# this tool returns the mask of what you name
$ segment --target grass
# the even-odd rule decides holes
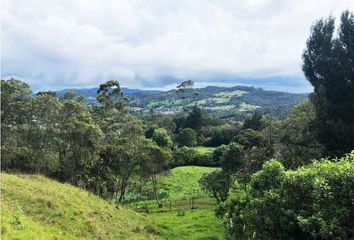
[[[158,222],[161,227],[166,230],[165,235],[167,239],[184,240],[211,240],[224,239],[224,229],[222,221],[215,216],[215,210],[216,205],[215,201],[208,196],[199,186],[198,181],[204,173],[208,173],[216,170],[216,168],[193,166],[174,167],[169,173],[160,177],[160,189],[169,192],[169,197],[163,200],[163,207],[159,209],[154,201],[147,201],[138,203],[133,206],[137,211],[143,212],[148,211],[148,216],[156,222]],[[196,198],[193,204],[191,198]],[[200,147],[205,151],[207,148]]]
[[[178,167],[171,170],[165,176],[161,177],[159,184],[160,189],[169,193],[169,200],[184,200],[192,198],[190,197],[203,198],[208,197],[204,191],[200,187],[198,182],[204,173],[208,173],[216,170],[217,168],[206,167],[194,166],[185,166],[181,167]]]
[[[215,149],[215,147],[208,147],[202,146],[198,146],[193,148],[195,150],[200,154],[207,154],[212,153]]]
[[[211,209],[197,209],[193,210],[175,211],[155,214],[150,214],[151,218],[160,223],[163,227],[173,230],[168,232],[168,239],[189,240],[211,240],[224,239],[224,231],[222,221],[216,217],[214,211]]]
[[[141,202],[118,209],[109,202],[80,189],[67,184],[62,184],[39,175],[18,175],[2,174],[2,200],[1,204],[2,218],[1,233],[2,239],[110,239],[135,239],[206,240],[224,239],[224,230],[222,221],[215,216],[214,210],[216,206],[215,201],[201,190],[198,181],[203,174],[216,170],[216,168],[194,166],[176,167],[160,177],[160,188],[169,193],[169,197],[164,200],[164,208],[158,208],[154,201]],[[148,213],[144,213],[143,207],[147,205]],[[197,198],[192,204],[191,197]]]
[[[222,92],[215,94],[214,95],[214,96],[221,97],[239,97],[244,96],[242,95],[249,93],[246,91],[239,90],[235,90],[233,91],[228,91]]]
[[[38,175],[17,175],[1,174],[2,180],[1,193],[2,191],[1,212],[2,221],[1,228],[1,233],[2,239],[166,239],[163,235],[164,229],[147,217],[133,211],[129,209],[123,208],[118,209],[113,205],[106,201],[85,191],[67,184],[62,184]]]

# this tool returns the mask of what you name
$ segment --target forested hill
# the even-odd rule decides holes
[[[227,118],[242,119],[257,109],[266,114],[271,113],[273,117],[280,118],[286,117],[291,109],[297,104],[308,97],[308,94],[300,94],[266,90],[259,88],[242,86],[228,87],[221,87],[209,86],[209,87],[194,89],[187,89],[184,95],[187,105],[192,106],[196,104],[203,110],[215,115],[220,118],[229,119]],[[182,96],[174,90],[166,91],[143,90],[135,89],[123,88],[124,94],[128,97],[130,106],[133,111],[137,113],[162,112],[160,113],[173,114],[182,111],[183,101]],[[90,89],[72,89],[77,93],[85,97],[85,102],[91,104],[95,104],[97,88]],[[64,95],[68,90],[57,91],[58,96]],[[193,97],[193,92],[197,93]]]

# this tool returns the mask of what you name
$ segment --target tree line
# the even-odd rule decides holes
[[[77,96],[74,92],[67,92],[61,99],[53,92],[40,92],[32,96],[30,87],[25,83],[15,79],[1,81],[2,106],[1,123],[1,148],[2,170],[41,174],[85,188],[100,196],[111,197],[117,193],[117,203],[123,202],[127,186],[132,175],[138,175],[147,180],[152,181],[156,187],[156,175],[166,168],[171,157],[171,150],[159,147],[154,141],[146,138],[142,122],[131,115],[126,106],[126,100],[117,81],[109,81],[100,85],[97,94],[98,105],[94,106],[85,105],[81,96]]]

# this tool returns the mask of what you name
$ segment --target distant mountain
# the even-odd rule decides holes
[[[66,92],[71,91],[83,96],[85,100],[85,102],[91,104],[96,103],[96,96],[98,88],[73,88],[71,89],[66,89],[60,90],[56,92],[58,96],[63,97]],[[162,91],[156,90],[149,90],[133,89],[122,87],[122,92],[128,96],[134,94],[142,94],[140,93],[151,94],[159,93]]]
[[[286,117],[294,106],[308,97],[308,94],[300,94],[266,90],[259,88],[243,86],[225,87],[208,86],[208,87],[194,89],[193,91],[199,94],[192,98],[192,90],[188,90],[185,95],[188,106],[192,106],[197,105],[205,112],[222,119],[228,119],[241,120],[255,111],[260,111],[265,114],[270,114],[277,118],[282,118]],[[166,91],[146,90],[122,88],[124,93],[128,97],[130,107],[135,114],[142,115],[152,112],[158,112],[166,114],[175,114],[181,112],[183,104],[182,97],[177,94],[175,90]],[[91,88],[89,89],[70,89],[73,91],[84,96],[86,104],[95,104],[97,88]],[[58,96],[63,96],[69,89],[57,91]]]
[[[308,94],[300,94],[265,90],[261,88],[248,87],[244,86],[226,87],[220,87],[211,86],[193,90],[199,94],[195,97],[192,97],[192,92],[187,92],[187,105],[191,107],[195,105],[199,106],[204,112],[222,119],[228,119],[241,120],[250,115],[256,110],[266,114],[270,114],[276,118],[282,118],[286,117],[294,106],[308,97]],[[147,94],[143,93],[130,95],[130,107],[136,112],[143,114],[149,112],[159,112],[167,114],[173,114],[181,112],[183,104],[182,98],[177,94],[175,90],[171,90],[166,92],[161,92],[157,94]]]

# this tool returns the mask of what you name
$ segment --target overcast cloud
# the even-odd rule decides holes
[[[354,0],[239,0],[231,1],[211,0],[180,0],[176,1],[156,0],[3,0],[1,8],[2,21],[1,52],[2,78],[15,76],[26,81],[36,90],[76,87],[91,87],[110,79],[118,79],[122,85],[134,88],[168,88],[180,80],[191,79],[196,80],[197,86],[214,85],[255,85],[273,89],[283,89],[289,91],[308,91],[310,88],[301,71],[301,56],[312,23],[317,19],[331,14],[337,16],[345,9],[354,10]]]

